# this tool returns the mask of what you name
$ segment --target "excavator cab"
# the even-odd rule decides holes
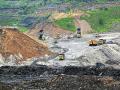
[[[65,55],[63,54],[59,54],[58,58],[59,56],[59,60],[65,60]]]

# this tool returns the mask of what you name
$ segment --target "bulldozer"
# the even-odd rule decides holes
[[[98,40],[90,40],[89,42],[89,46],[95,46],[102,45],[106,43],[106,40],[104,39],[100,39]]]

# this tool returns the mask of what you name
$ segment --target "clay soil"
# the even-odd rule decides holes
[[[51,53],[45,45],[44,47],[44,45],[37,42],[32,39],[26,35],[22,33],[15,29],[7,28],[5,28],[4,31],[5,32],[3,36],[1,36],[1,48],[0,53],[2,53],[4,55],[14,54],[12,55],[18,54],[22,55],[23,59],[24,57],[25,59],[34,57],[39,56],[43,56],[47,54],[48,55],[52,54]]]

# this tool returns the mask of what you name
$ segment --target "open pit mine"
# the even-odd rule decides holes
[[[65,37],[54,38],[50,37],[47,40],[47,44],[38,42],[32,39],[32,38],[25,34],[14,28],[3,28],[1,29],[0,30],[0,67],[0,90],[55,90],[83,90],[81,89],[90,90],[88,89],[93,90],[93,89],[98,90],[106,90],[104,89],[113,90],[119,90],[120,88],[120,69],[119,71],[120,63],[120,33],[107,33],[96,35],[98,34],[88,34],[82,35],[82,37],[81,38],[71,34]]]

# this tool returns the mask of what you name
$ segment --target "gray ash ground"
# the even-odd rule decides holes
[[[47,66],[40,65],[38,66],[25,66],[19,67],[11,66],[13,67],[8,66],[4,66],[0,68],[0,90],[120,90],[120,70],[115,69],[108,67],[98,67],[100,68],[93,66],[95,67],[80,67],[70,66],[58,68],[51,68]]]

